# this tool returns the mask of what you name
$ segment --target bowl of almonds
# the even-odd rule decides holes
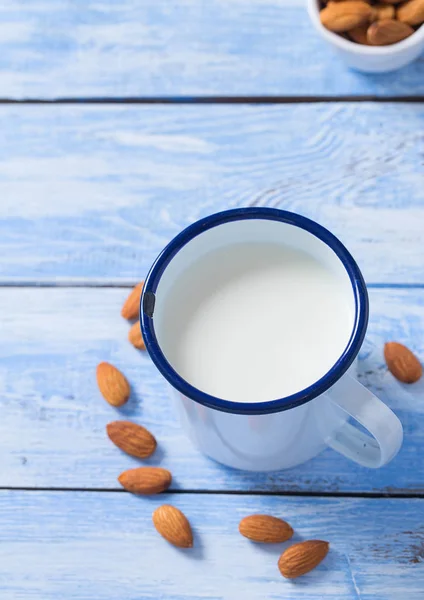
[[[408,0],[404,2],[397,0],[308,0],[308,11],[311,19],[317,30],[333,47],[351,67],[361,71],[373,73],[392,71],[404,66],[419,56],[424,51],[424,0]]]

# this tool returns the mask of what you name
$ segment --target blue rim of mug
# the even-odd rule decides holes
[[[145,280],[140,306],[140,321],[143,338],[149,355],[160,372],[171,385],[185,396],[205,406],[224,412],[249,415],[264,414],[283,411],[303,404],[324,393],[346,372],[356,357],[362,344],[367,329],[369,308],[367,289],[361,272],[354,259],[342,243],[329,231],[317,223],[305,217],[288,211],[263,207],[233,209],[217,213],[204,218],[187,227],[168,244],[156,259]],[[142,308],[152,304],[151,300],[157,289],[160,280],[169,263],[182,248],[197,236],[214,227],[234,221],[246,219],[273,220],[304,229],[322,241],[332,249],[342,263],[349,277],[354,295],[355,309],[354,326],[346,348],[331,369],[321,378],[306,388],[288,396],[268,401],[254,403],[229,401],[213,396],[198,389],[181,377],[166,359],[157,340],[154,328],[154,313],[149,314]]]

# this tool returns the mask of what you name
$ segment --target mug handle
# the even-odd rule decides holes
[[[403,438],[403,429],[400,421],[396,415],[380,400],[370,391],[349,374],[345,374],[326,394],[332,402],[338,405],[368,431],[371,435],[365,433],[355,426],[347,422],[333,432],[325,441],[327,445],[348,458],[366,467],[378,468],[388,463],[398,452],[401,446]]]

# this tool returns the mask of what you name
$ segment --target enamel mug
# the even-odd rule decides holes
[[[235,209],[209,216],[191,225],[173,239],[155,261],[146,279],[141,300],[140,319],[143,337],[148,351],[155,365],[170,385],[184,430],[192,441],[203,453],[221,463],[235,468],[256,471],[268,471],[294,467],[310,459],[329,447],[351,460],[367,467],[378,468],[389,462],[399,451],[403,436],[401,423],[393,412],[355,378],[356,359],[365,336],[368,319],[368,297],[363,277],[352,256],[336,237],[317,223],[297,214],[280,210],[256,207]],[[336,362],[322,377],[307,387],[285,397],[263,402],[241,402],[215,397],[197,388],[183,378],[169,363],[158,341],[157,333],[161,326],[165,301],[169,302],[174,283],[203,255],[235,243],[271,242],[305,252],[337,271],[345,278],[353,315],[353,325],[349,341]],[[252,332],[261,327],[260,312],[267,308],[262,305],[252,317]]]

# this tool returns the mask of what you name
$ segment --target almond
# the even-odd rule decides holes
[[[121,311],[121,316],[128,320],[138,319],[139,317],[140,300],[144,282],[140,282],[133,288],[123,305]]]
[[[396,342],[387,342],[384,347],[384,355],[389,371],[400,381],[406,383],[414,383],[420,379],[422,375],[423,369],[417,357],[404,345]]]
[[[373,13],[372,9],[369,4],[360,0],[349,0],[340,2],[333,3],[320,11],[320,18],[322,25],[331,31],[336,32],[345,32],[365,23],[370,21]]]
[[[184,514],[178,509],[170,505],[162,505],[153,512],[152,519],[156,530],[169,542],[175,546],[182,548],[191,548],[193,545],[193,536],[190,524]]]
[[[136,348],[141,350],[145,350],[145,344],[142,335],[139,321],[135,322],[129,330],[128,337],[131,344]]]
[[[367,35],[368,42],[372,45],[390,45],[398,42],[410,36],[414,31],[410,26],[393,19],[386,19],[384,20],[380,20],[375,22],[368,28]]]
[[[123,487],[128,491],[135,494],[149,495],[157,494],[166,490],[170,486],[172,479],[171,473],[167,470],[159,467],[140,467],[124,471],[118,478],[118,480]]]
[[[281,519],[268,515],[257,514],[244,517],[239,524],[239,532],[245,537],[255,542],[268,543],[277,543],[284,542],[291,538],[293,534],[293,529],[288,523]]]
[[[367,32],[369,25],[370,24],[365,24],[367,25],[361,25],[348,31],[348,35],[351,40],[355,42],[360,44],[369,45],[368,43],[367,36]]]
[[[129,455],[139,458],[149,458],[154,452],[157,445],[155,438],[148,430],[141,426],[128,421],[115,421],[108,424],[106,428],[110,440],[118,447]]]
[[[97,381],[100,392],[108,403],[116,407],[119,407],[126,403],[130,395],[130,386],[125,376],[115,367],[109,363],[103,362],[97,366]]]
[[[377,14],[377,19],[379,20],[390,19],[394,19],[395,17],[395,9],[393,5],[387,4],[377,4],[373,7]]]
[[[410,0],[400,6],[397,10],[397,19],[402,22],[411,25],[421,25],[424,21],[424,0]]]
[[[291,579],[296,578],[307,573],[320,564],[327,554],[329,549],[329,543],[324,541],[316,540],[310,540],[292,545],[281,554],[278,563],[279,570],[284,577]]]

